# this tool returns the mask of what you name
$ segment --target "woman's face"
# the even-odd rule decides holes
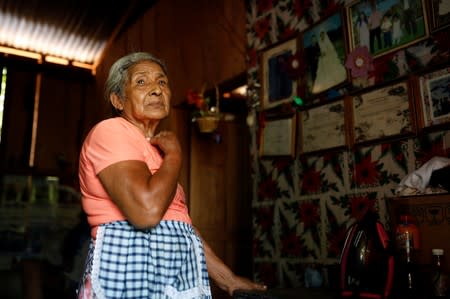
[[[170,107],[171,92],[168,79],[160,65],[150,61],[143,61],[129,68],[129,78],[125,88],[125,98],[123,104],[123,111],[122,115],[131,120],[138,121],[160,120],[168,116]]]

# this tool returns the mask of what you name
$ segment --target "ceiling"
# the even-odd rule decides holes
[[[94,70],[102,58],[104,52],[118,34],[138,18],[154,4],[157,0],[23,0],[1,0],[0,5],[0,54],[24,56],[36,59],[40,62],[45,61],[83,67]]]

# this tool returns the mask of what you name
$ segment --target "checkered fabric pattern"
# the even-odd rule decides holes
[[[94,245],[90,251],[86,269],[85,278],[90,278],[92,285],[92,291],[83,293],[91,293],[90,298],[123,298],[129,299],[150,298],[154,299],[183,298],[211,298],[210,286],[202,244],[191,225],[177,221],[162,221],[157,227],[147,230],[138,230],[125,221],[119,221],[100,226],[97,232],[97,238]]]

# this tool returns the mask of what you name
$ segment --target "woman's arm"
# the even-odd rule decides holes
[[[98,176],[106,191],[128,220],[137,228],[144,229],[155,226],[160,222],[171,202],[176,191],[179,173],[181,168],[181,148],[175,134],[171,132],[163,132],[153,137],[150,142],[159,148],[163,154],[163,161],[159,169],[153,175],[143,161],[130,160],[118,162],[111,165],[100,171]]]
[[[234,274],[231,270],[214,252],[204,239],[202,238],[204,249],[208,273],[211,278],[221,289],[225,291],[232,297],[234,291],[239,290],[267,291],[267,286],[254,282],[247,278],[239,276]],[[200,235],[197,229],[198,236]]]

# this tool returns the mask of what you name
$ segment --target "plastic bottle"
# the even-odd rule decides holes
[[[402,279],[401,279],[403,287],[407,291],[413,293],[416,287],[414,280],[414,275],[416,259],[415,255],[420,248],[420,236],[418,228],[414,222],[414,218],[410,215],[400,215],[400,221],[396,229],[396,243],[399,255],[398,261],[402,270]]]
[[[447,294],[448,286],[448,276],[445,272],[443,268],[444,264],[444,249],[432,249],[433,260],[431,276],[431,282],[433,294],[434,298],[445,298]]]

